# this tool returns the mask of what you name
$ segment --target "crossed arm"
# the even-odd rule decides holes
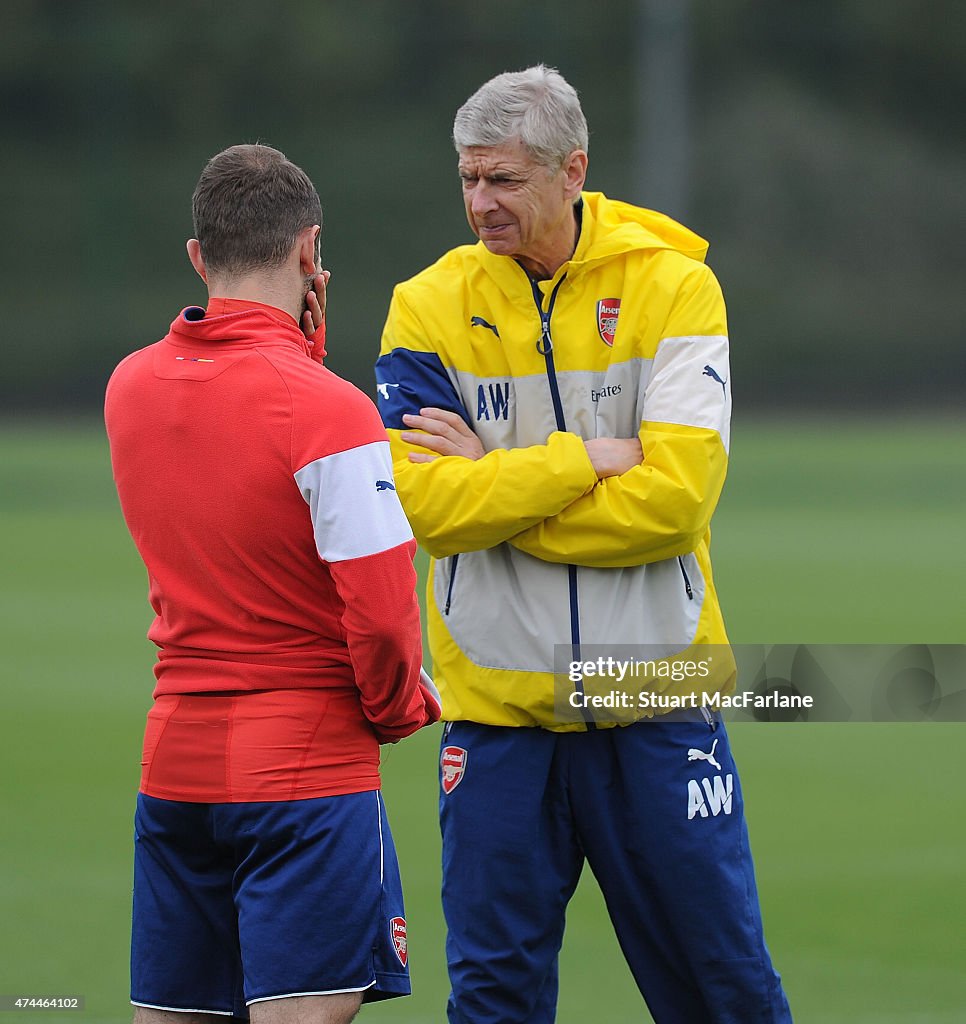
[[[409,453],[408,458],[413,464],[430,462],[441,456],[459,456],[475,461],[484,455],[485,451],[478,437],[458,415],[452,412],[432,407],[420,409],[419,415],[407,414],[403,416],[404,423],[412,429],[401,433],[401,439],[410,444],[420,446],[429,451]],[[643,451],[639,438],[604,438],[587,439],[583,443],[598,480],[619,475],[643,462]]]
[[[436,556],[491,546],[502,541],[545,561],[600,567],[630,566],[670,558],[694,550],[707,530],[726,474],[727,455],[716,431],[664,424],[648,424],[639,438],[596,438],[583,441],[573,435],[560,435],[578,460],[581,445],[596,478],[591,486],[530,518],[525,495],[511,492],[499,497],[487,487],[482,492],[490,499],[477,510],[480,521],[493,514],[494,506],[506,506],[500,535],[480,533],[477,539],[466,529],[451,530],[452,523],[442,524],[437,536],[420,538]],[[478,462],[486,455],[480,440],[458,414],[431,406],[402,417],[406,429],[397,436],[408,450],[407,464],[449,463],[451,458]],[[541,456],[540,448],[501,453],[505,457],[527,457],[526,452]],[[396,462],[397,482],[408,476],[403,463]],[[522,487],[531,475],[525,471],[512,474]],[[464,490],[456,489],[452,504],[462,503]],[[415,519],[431,520],[428,508]],[[539,475],[543,467],[535,463],[530,474]],[[464,471],[458,474],[466,485],[470,482]],[[472,520],[475,513],[467,508],[465,518]]]
[[[730,409],[727,330],[720,288],[707,267],[689,264],[671,301],[651,363],[638,437],[584,439],[564,431],[553,432],[544,445],[488,452],[460,414],[463,405],[443,365],[424,341],[431,333],[402,293],[395,294],[383,339],[382,379],[397,384],[381,406],[391,439],[399,495],[418,539],[436,557],[491,547],[503,542],[542,560],[596,567],[625,567],[658,561],[694,551],[706,534],[726,476]]]

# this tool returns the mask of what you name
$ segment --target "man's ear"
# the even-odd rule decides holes
[[[565,174],[565,195],[568,200],[576,201],[585,184],[588,166],[588,155],[584,150],[576,149],[566,159],[562,168]]]
[[[186,246],[189,259],[193,267],[203,281],[207,284],[208,279],[205,264],[201,252],[200,242],[196,238],[191,238],[187,240]]]
[[[313,225],[303,229],[297,237],[296,245],[298,252],[301,272],[305,276],[312,276],[320,272],[320,265],[317,259],[317,239],[321,230],[320,225]]]

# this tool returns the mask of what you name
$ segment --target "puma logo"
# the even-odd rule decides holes
[[[703,760],[708,761],[716,770],[721,771],[721,764],[715,759],[714,754],[718,740],[715,738],[710,752],[706,753],[696,748],[690,748],[688,751],[688,761]]]

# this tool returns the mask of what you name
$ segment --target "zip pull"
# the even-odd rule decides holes
[[[690,580],[687,573],[682,556],[678,556],[677,560],[684,580],[686,595],[689,600],[693,600],[693,592]]]
[[[566,278],[565,272],[558,281],[551,292],[546,312],[543,308],[543,302],[538,283],[530,275],[521,264],[521,268],[528,278],[536,307],[541,319],[541,338],[535,343],[538,353],[546,357],[554,350],[550,331],[550,323],[558,291]]]
[[[536,348],[539,354],[545,356],[554,350],[550,330],[550,315],[541,311],[541,336],[536,344]]]
[[[450,612],[459,557],[459,553],[455,553],[452,557],[450,576],[449,578],[443,614],[449,616]]]

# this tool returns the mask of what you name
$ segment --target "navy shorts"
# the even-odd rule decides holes
[[[443,906],[448,928],[447,955],[452,989],[447,1012],[451,1024],[550,1024],[556,1013],[558,953],[563,939],[565,912],[586,859],[600,885],[618,940],[656,1024],[789,1024],[792,1016],[765,945],[738,777],[723,724],[695,713],[677,721],[651,722],[587,732],[555,733],[535,728],[503,728],[458,721],[446,729],[442,742],[440,807],[443,842]]]
[[[215,1013],[247,1021],[249,1003],[291,996],[361,992],[365,1001],[410,994],[405,919],[398,865],[380,792],[369,792],[297,801],[210,804],[167,801],[139,794],[135,822],[134,904],[132,938],[132,1003],[153,1008]]]

